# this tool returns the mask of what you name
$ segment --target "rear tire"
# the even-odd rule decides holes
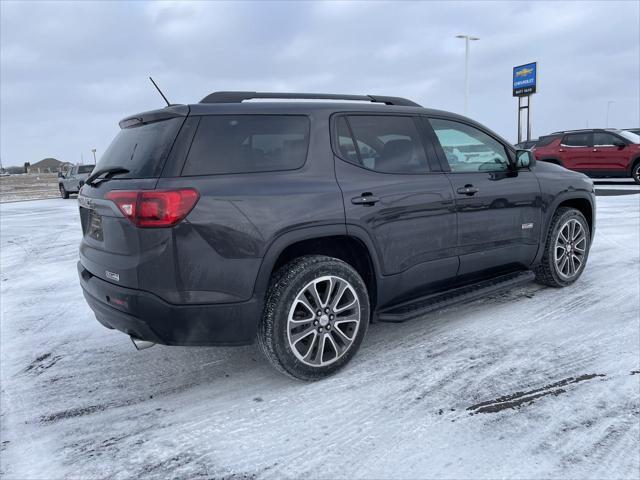
[[[636,160],[636,161],[632,168],[632,177],[636,184],[640,184],[640,159],[638,160]]]
[[[365,335],[368,326],[370,313],[368,293],[364,281],[352,266],[336,258],[316,255],[297,258],[280,268],[272,277],[266,298],[263,317],[258,330],[258,344],[269,362],[280,372],[297,379],[309,381],[321,379],[335,373],[347,364],[357,351]]]
[[[544,248],[543,256],[539,265],[534,268],[537,282],[557,288],[567,286],[575,282],[581,275],[585,268],[589,253],[591,236],[589,226],[583,214],[574,208],[562,207],[557,210],[552,219]]]
[[[59,188],[61,196],[61,198],[66,199],[70,198],[69,197],[69,193],[66,190],[63,185],[60,185]]]

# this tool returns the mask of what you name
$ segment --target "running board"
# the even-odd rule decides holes
[[[402,322],[416,318],[432,311],[478,299],[478,298],[530,282],[536,277],[532,271],[523,271],[514,273],[502,275],[488,280],[420,298],[410,302],[406,302],[378,312],[378,322]]]

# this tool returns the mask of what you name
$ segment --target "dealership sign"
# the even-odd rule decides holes
[[[536,93],[537,79],[537,62],[531,63],[519,66],[513,68],[513,96],[525,96]]]

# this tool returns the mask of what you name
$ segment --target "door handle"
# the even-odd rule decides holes
[[[473,195],[479,191],[480,190],[472,185],[466,185],[464,187],[460,187],[457,189],[457,193],[471,196]]]
[[[598,152],[599,150],[594,148],[593,151],[594,152]]]
[[[560,149],[557,151],[561,152],[565,152],[565,149]]]
[[[364,192],[360,196],[351,198],[351,203],[355,205],[359,205],[372,206],[381,200],[376,196],[375,196],[370,192]]]

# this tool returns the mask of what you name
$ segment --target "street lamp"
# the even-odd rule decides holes
[[[94,148],[90,151],[92,151],[94,159],[94,166],[97,162],[96,161],[96,149]]]
[[[461,34],[456,36],[456,38],[465,39],[465,93],[464,110],[464,114],[467,115],[468,113],[469,81],[469,59],[470,47],[469,42],[479,40],[480,38],[474,36]]]
[[[609,112],[611,104],[615,103],[615,101],[610,100],[608,101],[607,102],[606,120],[606,127],[609,127]]]

